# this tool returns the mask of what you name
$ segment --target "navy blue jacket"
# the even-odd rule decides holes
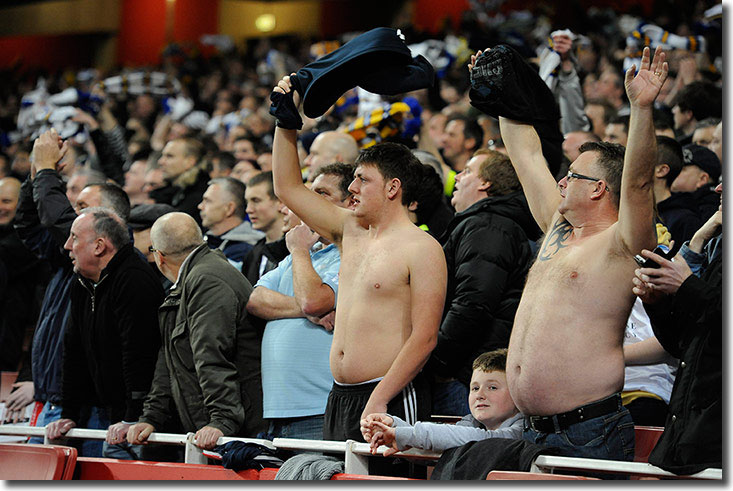
[[[52,276],[45,293],[34,335],[32,347],[32,371],[35,390],[35,399],[41,402],[50,402],[58,405],[61,400],[61,382],[63,343],[63,336],[69,321],[70,307],[69,289],[73,278],[73,270],[71,262],[63,248],[76,215],[65,194],[65,186],[58,173],[52,170],[40,170],[33,181],[26,179],[21,186],[17,211],[14,226],[25,245],[51,266]]]

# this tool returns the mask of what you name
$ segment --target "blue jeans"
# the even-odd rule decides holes
[[[269,419],[270,423],[268,431],[268,436],[275,438],[287,438],[302,439],[323,440],[324,414],[319,415],[294,418],[277,418]]]
[[[446,382],[436,382],[433,386],[433,397],[432,414],[437,415],[464,416],[470,413],[470,409],[468,405],[468,387],[457,380]]]
[[[523,434],[523,440],[538,444],[559,447],[567,451],[567,456],[625,461],[634,461],[635,439],[634,423],[627,409],[623,407],[618,410],[605,415],[574,424],[563,430],[553,433],[539,433],[525,426]]]
[[[96,440],[70,440],[68,444],[77,448],[79,452],[79,456],[90,457],[103,457],[103,448],[102,441]],[[45,427],[50,423],[61,419],[62,408],[47,401],[43,407],[37,419],[36,427]],[[99,429],[99,408],[92,408],[88,421],[83,424],[77,424],[77,427],[95,429]],[[44,439],[40,437],[32,437],[28,442],[32,444],[43,444]],[[103,428],[104,429],[108,428],[109,424]],[[106,410],[104,417],[106,420]]]

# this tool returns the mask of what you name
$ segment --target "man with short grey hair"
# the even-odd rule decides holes
[[[88,207],[75,219],[64,247],[69,253],[77,279],[71,286],[71,321],[64,337],[64,350],[61,418],[47,426],[47,436],[53,440],[59,439],[85,417],[83,407],[89,404],[93,406],[87,427],[109,428],[102,454],[108,457],[128,459],[141,459],[141,448],[130,448],[124,440],[128,427],[137,420],[152,380],[160,340],[157,322],[157,310],[163,299],[163,290],[153,272],[132,246],[126,224],[111,208]]]
[[[210,180],[199,207],[203,227],[208,228],[205,237],[210,248],[221,250],[233,266],[240,271],[243,259],[257,241],[264,237],[264,233],[253,229],[252,224],[244,219],[246,215],[245,185],[238,180],[230,177],[223,177]]]
[[[245,308],[253,287],[240,272],[230,266],[221,251],[211,250],[205,243],[200,229],[192,217],[184,213],[172,212],[157,219],[151,230],[152,251],[158,268],[174,284],[159,311],[159,319],[162,344],[150,393],[146,399],[142,416],[128,431],[127,439],[130,444],[143,444],[153,431],[196,432],[194,443],[205,449],[212,449],[222,436],[254,437],[265,428],[262,418],[262,392],[260,376],[260,336],[250,323]]]

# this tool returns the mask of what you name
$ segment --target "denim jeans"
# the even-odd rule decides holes
[[[287,438],[302,439],[323,440],[323,435],[324,415],[319,415],[294,418],[279,418],[269,419],[270,423],[268,431],[268,436],[275,438]]]
[[[464,416],[470,413],[470,409],[468,405],[468,387],[457,380],[446,382],[436,382],[433,386],[433,397],[432,414],[437,415],[441,415]]]
[[[66,444],[78,448],[79,456],[90,457],[103,457],[103,445],[101,440],[69,440]],[[46,402],[43,407],[37,419],[36,427],[45,427],[50,423],[61,419],[61,414],[62,410],[61,406]],[[77,427],[81,428],[100,429],[106,429],[109,424],[103,428],[99,425],[106,421],[106,411],[102,410],[104,413],[102,422],[100,422],[99,412],[100,408],[93,407],[90,412],[88,409],[89,418],[77,423]],[[32,437],[28,442],[34,444],[43,444],[44,439],[39,437]]]
[[[571,425],[567,429],[554,433],[539,433],[526,426],[523,435],[523,439],[534,443],[557,447],[567,450],[567,456],[612,460],[633,461],[635,446],[635,434],[633,421],[627,409],[623,407],[618,410],[608,414]]]

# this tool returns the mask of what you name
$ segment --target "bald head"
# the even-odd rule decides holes
[[[21,182],[13,177],[6,177],[1,179],[0,180],[0,227],[11,223],[15,215],[18,201]]]
[[[151,229],[151,239],[152,247],[158,250],[167,258],[175,262],[178,258],[182,262],[191,250],[197,247],[203,243],[203,238],[201,230],[196,222],[190,215],[180,212],[171,212],[157,219]]]
[[[313,176],[316,170],[322,166],[337,162],[352,164],[355,160],[359,153],[358,145],[352,136],[344,133],[333,131],[327,131],[319,134],[312,143],[308,157],[304,161],[305,165],[309,167],[309,176]]]

